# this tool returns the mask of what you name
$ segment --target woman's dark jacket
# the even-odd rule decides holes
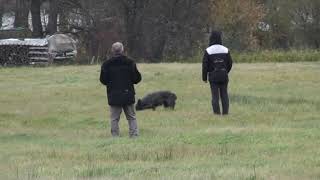
[[[229,51],[226,47],[222,45],[222,41],[221,34],[220,32],[213,31],[210,37],[209,47],[206,50],[203,57],[202,70],[202,77],[203,81],[207,81],[208,79],[208,73],[212,72],[216,68],[215,65],[214,61],[217,60],[222,59],[225,67],[227,71],[228,74],[232,68],[232,59]]]
[[[100,82],[107,87],[108,104],[112,106],[122,106],[131,105],[135,103],[135,93],[134,84],[138,84],[141,80],[141,75],[136,66],[134,61],[125,56],[116,56],[104,62],[102,66],[101,65]]]

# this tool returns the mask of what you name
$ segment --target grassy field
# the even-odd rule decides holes
[[[178,97],[176,111],[171,111],[160,108],[155,111],[145,111],[137,113],[141,136],[137,139],[128,138],[127,123],[123,115],[120,124],[122,137],[115,139],[111,138],[108,118],[109,114],[104,87],[98,82],[99,66],[76,66],[37,68],[0,68],[0,179],[156,179],[241,179],[245,180],[268,179],[320,179],[320,63],[295,63],[235,64],[229,86],[231,106],[231,114],[225,118],[212,115],[210,103],[210,93],[208,85],[201,82],[200,64],[138,64],[144,80],[136,88],[138,98],[149,92],[167,89],[176,92]]]

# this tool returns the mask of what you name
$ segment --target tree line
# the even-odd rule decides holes
[[[79,52],[84,57],[105,57],[112,42],[121,41],[125,43],[129,56],[151,62],[158,62],[164,59],[177,59],[190,58],[202,53],[202,49],[207,46],[208,36],[211,30],[219,30],[223,32],[225,44],[232,49],[242,51],[248,51],[264,49],[298,49],[305,48],[320,49],[320,0],[314,0],[194,0],[64,0],[0,0],[0,17],[9,12],[15,15],[14,27],[31,28],[33,37],[42,37],[59,32],[72,34],[79,42]]]

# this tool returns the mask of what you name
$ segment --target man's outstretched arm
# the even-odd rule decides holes
[[[134,84],[138,84],[142,79],[141,74],[138,70],[136,65],[134,62],[133,73],[133,82]]]

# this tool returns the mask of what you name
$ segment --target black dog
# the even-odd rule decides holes
[[[154,92],[147,95],[141,99],[139,99],[136,105],[136,110],[138,111],[140,110],[151,109],[155,110],[157,106],[161,106],[162,104],[165,108],[169,108],[174,109],[175,105],[175,102],[177,98],[177,96],[173,93],[169,91],[156,91],[158,92]]]

